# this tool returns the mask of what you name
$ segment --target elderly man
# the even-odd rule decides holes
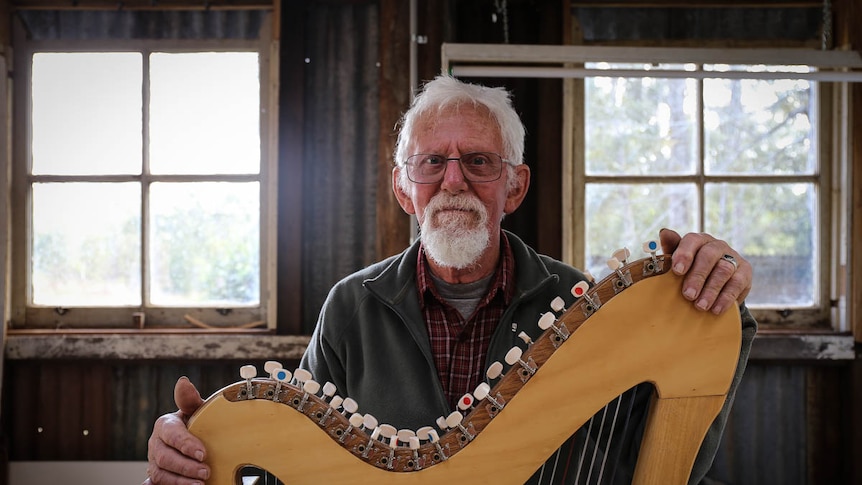
[[[525,130],[505,90],[476,86],[443,75],[428,83],[405,115],[396,148],[392,190],[404,211],[416,215],[422,232],[418,241],[401,253],[342,279],[330,292],[301,366],[311,371],[318,382],[332,381],[342,394],[359,402],[362,410],[397,428],[419,429],[454,410],[458,399],[483,381],[488,363],[502,360],[508,350],[519,343],[518,333],[540,334],[535,322],[553,298],[586,278],[580,271],[536,252],[501,227],[502,218],[519,207],[529,188],[530,168],[522,162]],[[742,305],[751,285],[752,266],[724,242],[706,234],[679,235],[669,229],[659,234],[664,252],[672,255],[672,271],[684,276],[682,295],[700,310],[722,313],[732,305]],[[174,392],[179,411],[158,418],[149,442],[149,482],[163,484],[192,484],[208,477],[204,445],[186,430],[187,419],[201,404],[200,396],[188,379],[181,378]],[[734,385],[721,412],[702,445],[690,482],[698,483],[711,465],[737,383],[745,366],[756,324],[743,305],[743,345]],[[638,387],[628,392],[634,403],[632,431],[608,451],[620,456],[612,479],[623,482],[630,479],[650,390]],[[529,483],[559,483],[570,462],[579,455],[566,451],[538,470]],[[588,437],[574,437],[564,446],[583,446]],[[724,255],[734,256],[736,265],[726,260]]]

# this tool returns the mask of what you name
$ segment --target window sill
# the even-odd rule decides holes
[[[300,359],[311,337],[298,335],[282,336],[273,334],[267,330],[245,330],[238,331],[181,330],[119,330],[115,331],[95,330],[56,331],[50,330],[7,330],[4,358],[16,360],[37,359],[178,360],[210,360],[233,359],[237,360]]]
[[[756,336],[753,342],[750,357],[750,361],[814,361],[833,362],[848,361],[856,358],[855,342],[852,334],[829,332],[797,332],[766,330],[761,330]]]
[[[232,359],[237,360],[300,359],[311,337],[302,335],[279,336],[266,330],[216,331],[121,330],[108,332],[103,330],[52,331],[48,330],[9,330],[6,337],[5,358],[15,360],[38,359],[103,359],[126,360],[208,360]],[[852,335],[831,333],[795,333],[765,330],[758,333],[753,343],[750,361],[811,361],[836,362],[853,360],[856,356],[855,343]]]

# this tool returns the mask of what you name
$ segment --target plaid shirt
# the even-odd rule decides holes
[[[505,310],[513,299],[515,288],[514,258],[506,236],[501,233],[501,254],[500,263],[487,293],[471,316],[465,320],[458,311],[442,298],[433,283],[424,251],[420,251],[417,264],[417,285],[420,303],[428,331],[434,360],[438,374],[449,403],[455,408],[459,399],[467,392],[472,392],[483,379],[486,366],[486,357],[491,337]]]

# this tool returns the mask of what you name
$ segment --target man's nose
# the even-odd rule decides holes
[[[464,176],[463,170],[459,158],[449,158],[446,162],[442,184],[446,188],[456,188],[460,189],[466,185],[466,179]]]

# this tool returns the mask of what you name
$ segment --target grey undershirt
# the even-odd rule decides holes
[[[438,278],[432,274],[431,277],[438,292],[442,298],[458,311],[465,320],[472,316],[482,298],[486,295],[494,275],[493,273],[489,276],[472,283],[452,284]]]

